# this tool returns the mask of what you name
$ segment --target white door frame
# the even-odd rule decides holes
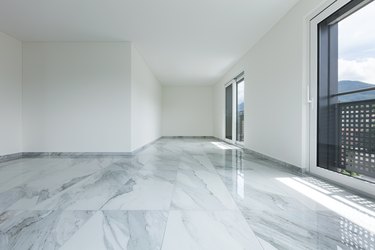
[[[234,87],[235,89],[235,112],[235,117],[234,121],[235,125],[235,136],[234,138],[235,144],[241,147],[244,147],[244,141],[237,141],[237,109],[238,108],[237,106],[238,102],[237,97],[238,96],[237,89],[237,84],[242,81],[239,81],[235,81]],[[242,82],[243,80],[244,82],[244,87],[245,89],[245,76],[243,76]],[[246,118],[244,116],[244,122]],[[244,104],[245,102],[245,97],[244,99]],[[242,132],[245,133],[245,131]],[[242,72],[244,72],[243,70]],[[245,113],[244,114],[245,116]]]
[[[237,81],[234,79],[233,79],[224,85],[225,89],[229,86],[233,87],[232,88],[232,140],[226,138],[226,133],[224,136],[224,140],[229,143],[242,147],[244,146],[244,142],[237,141]],[[224,99],[226,105],[226,95]],[[226,125],[226,120],[225,123]]]
[[[318,87],[318,32],[317,25],[326,18],[349,2],[351,0],[337,0],[335,1],[331,1],[322,9],[312,14],[308,20],[308,44],[309,49],[308,62],[308,91],[308,102],[310,103],[309,116],[309,167],[308,171],[313,174],[364,193],[375,197],[375,184],[364,181],[325,169],[317,166],[317,111],[318,109],[317,105],[318,95],[317,91]]]
[[[236,123],[237,115],[236,110],[237,108],[235,104],[236,96],[236,91],[235,86],[236,82],[234,79],[229,82],[225,84],[225,89],[230,86],[232,87],[232,140],[226,138],[226,133],[225,133],[224,138],[225,141],[232,144],[236,144]],[[226,95],[225,97],[225,105],[226,103]],[[226,125],[226,121],[225,120],[225,127],[226,126]],[[226,127],[225,130],[226,132]],[[226,119],[226,117],[224,118]]]

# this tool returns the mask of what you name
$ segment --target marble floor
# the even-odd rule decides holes
[[[123,157],[52,157],[26,158],[0,163],[0,250],[47,249],[140,249],[186,250],[287,249],[303,250],[308,249],[375,249],[375,205],[374,201],[349,192],[341,188],[316,178],[291,172],[266,159],[212,139],[161,139],[135,156]]]

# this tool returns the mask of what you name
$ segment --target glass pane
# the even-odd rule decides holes
[[[338,101],[339,103],[346,102],[362,101],[367,100],[374,100],[375,98],[375,90],[369,90],[367,91],[343,95],[338,96]]]
[[[375,177],[375,91],[369,90],[375,86],[375,2],[372,2],[355,12],[338,23],[338,93],[370,89],[366,91],[343,95],[338,96],[337,112],[338,142],[338,171],[349,174]]]
[[[233,113],[232,115],[233,109],[233,89],[232,85],[229,85],[225,90],[226,105],[225,106],[225,121],[226,119],[225,126],[225,138],[232,140],[232,121]]]
[[[319,77],[318,126],[318,166],[350,176],[375,182],[375,58],[375,2],[369,3],[351,14],[353,8],[357,8],[359,1],[352,1],[322,22],[319,26],[320,30],[319,65]]]
[[[338,25],[338,81],[339,79],[338,90],[339,93],[375,87],[375,6],[375,2],[372,2],[339,22]],[[370,93],[354,95],[350,96],[351,101],[357,100],[362,100],[362,97],[369,100],[369,95],[375,98],[374,92]],[[349,98],[343,98],[346,100]]]
[[[237,134],[236,139],[237,141],[242,142],[244,141],[244,80],[242,80],[236,84],[237,88],[237,118],[236,125],[237,123],[236,130]]]

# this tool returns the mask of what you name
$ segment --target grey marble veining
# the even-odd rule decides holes
[[[188,169],[184,163],[185,167],[179,170],[176,181],[175,189],[172,200],[172,209],[193,210],[214,210],[233,209],[237,209],[237,206],[217,174],[207,169]]]
[[[58,210],[28,211],[17,211],[8,211],[0,214],[0,245],[1,249],[31,249],[35,250],[46,249],[58,249],[88,221],[94,213],[91,211],[66,211]]]
[[[78,188],[88,184],[90,181],[94,182],[102,179],[111,174],[107,169],[118,159],[108,158],[98,158],[60,159],[32,158],[34,159],[22,159],[6,165],[0,165],[0,198],[2,202],[0,204],[0,210],[25,209],[43,210],[64,209],[57,204],[53,205],[51,200],[56,199],[61,196],[65,197],[61,203],[68,202],[60,205],[67,206],[73,200],[69,200],[70,194],[79,192]]]
[[[118,157],[128,157],[132,156],[132,152],[23,152],[22,155],[23,158],[43,158],[41,157],[48,158],[46,157],[55,158],[86,158],[90,157],[94,158],[103,157],[109,157],[113,156]]]
[[[332,249],[336,250],[353,249],[375,249],[375,201],[356,195],[327,182],[284,168],[279,163],[211,138],[163,138],[131,156],[111,155],[92,156],[84,155],[52,155],[18,159],[0,163],[0,250],[45,249],[193,249],[222,250],[243,249]]]
[[[252,160],[247,157],[247,160],[233,161],[232,166],[226,168],[219,164],[216,169],[251,227],[267,249],[369,249],[373,249],[375,245],[374,239],[375,225],[375,204],[372,200],[357,196],[357,201],[348,201],[348,197],[353,197],[353,194],[326,182],[313,177],[297,175],[284,171],[279,170],[258,160]],[[361,216],[371,221],[373,225],[362,226],[357,224],[361,222]],[[226,158],[236,158],[235,152],[230,152]],[[221,160],[228,161],[224,156]],[[346,209],[346,213],[339,213]],[[361,199],[363,204],[357,202]]]
[[[22,153],[13,153],[15,154],[0,155],[0,163],[1,163],[14,160],[19,159],[23,158],[22,157]]]
[[[249,228],[240,212],[230,211],[218,211],[214,212],[198,211],[171,211],[169,217],[162,250],[173,250],[177,249],[181,250],[200,249],[219,249],[238,250],[242,249],[253,250],[261,250],[262,247],[252,230]]]
[[[61,250],[68,250],[95,249],[99,250],[114,249],[143,250],[157,250],[161,248],[164,233],[167,221],[168,212],[159,211],[97,211],[81,229],[62,246]]]

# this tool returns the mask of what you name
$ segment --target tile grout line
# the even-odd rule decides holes
[[[162,250],[163,249],[165,237],[167,232],[167,228],[170,216],[171,211],[174,211],[171,209],[173,197],[176,189],[177,179],[178,174],[179,170],[179,166],[181,162],[181,160],[179,160],[179,161],[176,167],[177,167],[176,172],[176,178],[174,182],[173,187],[171,194],[171,198],[169,204],[169,208],[167,212],[168,213],[166,222],[164,231],[163,236],[161,243],[160,250]]]
[[[259,240],[259,238],[256,234],[253,228],[250,226],[245,217],[236,200],[233,195],[229,190],[227,186],[226,186],[222,177],[217,171],[217,170],[213,164],[212,163],[210,159],[207,155],[207,153],[205,153],[205,155],[212,165],[213,165],[215,172],[219,177],[221,181],[225,187],[225,188],[230,195],[233,200],[235,203],[239,213],[240,213],[241,217],[242,217],[249,228],[254,234],[259,244],[263,250],[265,250],[264,246],[263,245]]]

